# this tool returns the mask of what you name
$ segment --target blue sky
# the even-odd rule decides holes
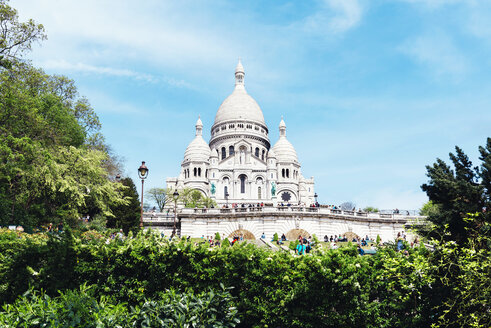
[[[491,1],[401,0],[237,1],[157,1],[95,0],[73,1],[39,0],[10,0],[22,19],[32,18],[45,26],[48,40],[34,47],[29,59],[49,73],[65,75],[75,80],[80,93],[88,98],[102,121],[104,134],[116,153],[125,159],[126,173],[138,184],[136,170],[144,159],[150,169],[146,187],[165,187],[165,178],[178,175],[186,146],[194,137],[194,125],[199,114],[204,124],[204,137],[209,140],[209,132],[219,105],[233,90],[235,65],[240,55],[246,72],[246,88],[262,107],[273,145],[278,137],[278,124],[283,114],[287,127],[287,136],[296,148],[305,178],[314,175],[320,202],[332,204],[353,201],[360,207],[370,205],[385,209],[418,209],[427,199],[419,186],[427,181],[425,167],[439,157],[448,162],[448,154],[457,144],[476,162],[478,155],[477,149],[491,134]]]

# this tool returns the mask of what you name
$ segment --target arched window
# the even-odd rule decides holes
[[[223,146],[221,150],[222,156],[221,155],[222,159],[222,160],[226,158],[226,148],[224,147]]]
[[[262,193],[261,187],[258,187],[258,199],[261,199]]]
[[[234,150],[234,146],[232,145],[233,146],[229,146],[229,156],[230,156],[234,155],[235,151]]]
[[[224,195],[227,199],[229,195],[228,194],[228,186],[224,186]]]
[[[259,148],[256,147],[255,150],[255,156],[258,157],[259,157]]]
[[[197,168],[194,168],[193,172],[194,170],[194,175],[196,178],[197,174]]]
[[[206,169],[205,174],[206,179],[208,176],[208,169]]]
[[[263,179],[260,177],[259,176],[256,180],[256,184],[262,184],[263,183]]]
[[[261,159],[264,160],[265,158],[265,150],[263,148],[262,152],[262,156]]]
[[[241,193],[245,193],[246,176],[245,175],[241,175],[239,176],[240,180],[240,191]]]
[[[286,169],[286,177],[289,178],[289,169]]]
[[[187,178],[191,177],[190,176],[190,172],[188,168],[187,170]]]
[[[285,178],[285,169],[282,169],[282,177]]]

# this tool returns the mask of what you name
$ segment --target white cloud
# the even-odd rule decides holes
[[[120,77],[127,77],[134,78],[138,80],[143,80],[154,83],[157,82],[157,78],[151,75],[141,73],[126,69],[121,69],[109,67],[96,66],[83,63],[80,62],[76,63],[70,63],[64,60],[60,60],[56,61],[52,60],[48,60],[41,63],[41,66],[49,70],[61,70],[66,71],[85,72]]]
[[[404,42],[399,48],[399,50],[413,59],[417,62],[423,65],[438,78],[443,77],[452,77],[458,79],[469,71],[470,65],[465,56],[454,43],[452,39],[446,34],[440,32],[436,33],[409,39]]]
[[[110,76],[131,78],[144,81],[151,83],[165,83],[177,87],[184,87],[193,89],[192,85],[182,80],[177,80],[173,78],[160,77],[127,69],[99,66],[92,65],[80,62],[75,63],[71,63],[64,60],[48,60],[40,62],[42,67],[48,70],[52,70],[70,72],[90,73]]]
[[[362,17],[363,10],[359,0],[324,0],[320,10],[316,13],[307,19],[306,24],[307,29],[314,31],[318,33],[337,34],[343,33],[357,26]]]

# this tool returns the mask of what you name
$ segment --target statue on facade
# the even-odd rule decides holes
[[[271,187],[272,185],[271,189],[271,193],[273,197],[276,195],[276,186],[275,182],[271,182]]]
[[[211,194],[214,195],[216,191],[216,188],[214,183],[212,183],[211,186]]]
[[[245,152],[242,148],[240,151],[240,164],[244,164],[245,162]]]

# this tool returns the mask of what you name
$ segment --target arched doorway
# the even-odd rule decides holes
[[[362,239],[355,233],[350,231],[349,232],[345,232],[343,235],[347,238],[348,241],[351,241],[356,238],[358,240]]]
[[[295,240],[299,238],[299,236],[302,236],[302,238],[307,238],[310,236],[311,236],[306,230],[302,229],[292,229],[285,234],[288,241],[289,240]]]
[[[253,233],[247,230],[243,229],[239,229],[234,231],[227,237],[232,239],[237,236],[237,237],[241,237],[241,236],[245,239],[250,240],[254,240],[256,239],[253,234]]]

